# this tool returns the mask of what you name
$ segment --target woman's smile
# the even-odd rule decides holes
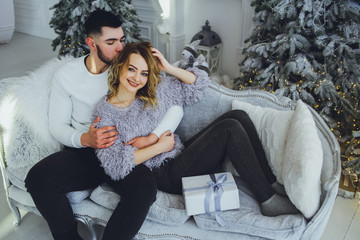
[[[148,80],[149,69],[147,64],[144,58],[139,54],[131,54],[129,58],[129,63],[127,67],[121,71],[120,78],[120,83],[123,87],[128,88],[128,91],[132,92],[136,92],[140,89],[145,86]]]
[[[136,82],[129,79],[128,80],[129,85],[135,88],[139,86],[140,85]]]

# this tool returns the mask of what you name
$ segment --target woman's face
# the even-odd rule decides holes
[[[149,69],[147,64],[143,57],[139,54],[134,53],[130,55],[129,60],[129,64],[127,68],[123,68],[121,71],[120,76],[120,87],[124,87],[127,91],[136,93],[137,91],[145,86],[147,82],[149,73]]]

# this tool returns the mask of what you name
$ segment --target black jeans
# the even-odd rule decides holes
[[[184,151],[174,159],[170,160],[159,168],[154,171],[159,189],[166,192],[180,194],[182,191],[181,177],[201,175],[221,171],[222,165],[226,156],[228,156],[240,176],[250,187],[254,194],[261,203],[265,201],[275,194],[271,186],[276,180],[270,168],[261,143],[255,128],[250,118],[244,111],[238,110],[234,110],[226,113],[221,116],[200,132],[184,143],[185,147]]]
[[[157,186],[153,173],[145,165],[138,165],[125,179],[118,181],[113,181],[106,175],[97,158],[93,149],[89,148],[78,149],[70,148],[65,148],[64,150],[53,154],[47,157],[35,165],[29,172],[25,181],[28,192],[30,193],[38,209],[47,222],[55,240],[72,240],[81,239],[77,232],[77,224],[74,218],[73,212],[66,196],[68,192],[88,189],[97,187],[101,183],[106,182],[121,196],[121,200],[109,220],[104,232],[103,239],[133,239],[143,223],[150,207],[156,198]]]

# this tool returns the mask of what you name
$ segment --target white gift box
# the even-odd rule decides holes
[[[240,205],[239,200],[238,189],[231,173],[229,172],[223,172],[225,173],[212,174],[182,178],[183,190],[187,215],[194,215],[213,212],[217,212],[227,210],[239,208]]]

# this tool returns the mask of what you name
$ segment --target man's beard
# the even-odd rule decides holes
[[[107,64],[107,65],[111,65],[110,64],[112,61],[112,59],[107,58],[103,53],[101,50],[101,48],[97,45],[96,44],[97,48],[97,54],[100,60]]]

